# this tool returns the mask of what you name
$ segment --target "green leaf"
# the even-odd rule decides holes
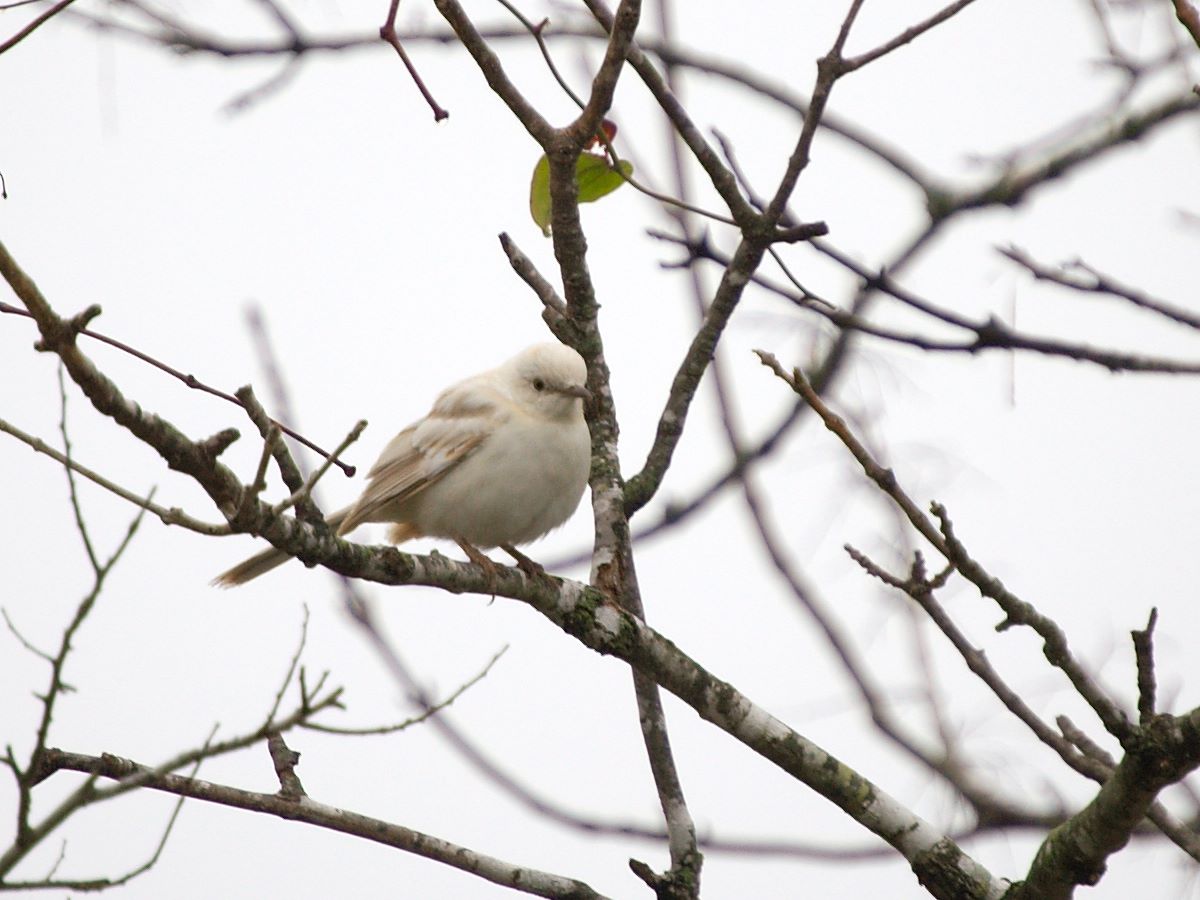
[[[618,171],[610,167],[606,158],[597,154],[583,152],[577,160],[576,175],[579,202],[593,202],[619,188],[634,171],[631,162],[620,160]],[[551,205],[548,158],[543,154],[536,164],[531,181],[530,194],[530,210],[532,218],[546,236],[550,236]]]
[[[584,153],[577,159],[576,175],[579,202],[593,202],[619,188],[632,173],[633,165],[624,159],[619,162],[620,172],[610,167],[606,158],[595,154]]]
[[[530,197],[530,210],[533,220],[541,229],[545,236],[550,236],[551,199],[549,185],[549,164],[548,157],[543,154],[535,166],[531,182]]]

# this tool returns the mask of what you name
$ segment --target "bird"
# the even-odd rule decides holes
[[[523,570],[536,575],[542,568],[515,549],[561,526],[576,510],[588,481],[592,446],[582,404],[590,398],[585,361],[576,351],[558,342],[543,342],[528,347],[495,368],[472,376],[440,392],[428,414],[401,431],[388,443],[368,473],[366,487],[354,503],[327,516],[326,521],[341,537],[364,523],[388,523],[387,540],[395,545],[421,536],[456,541],[472,561],[495,573],[495,565],[480,550],[497,546],[509,553]],[[213,585],[233,588],[258,577],[287,561],[290,556],[272,546],[215,577]]]

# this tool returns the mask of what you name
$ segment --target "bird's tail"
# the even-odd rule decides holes
[[[211,584],[218,587],[229,588],[243,584],[272,570],[292,558],[289,554],[270,546],[214,578]],[[331,529],[340,534],[340,527],[350,508],[348,507],[326,516],[326,521]]]

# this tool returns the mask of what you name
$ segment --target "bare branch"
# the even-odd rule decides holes
[[[516,865],[405,827],[320,803],[308,797],[299,800],[279,793],[264,794],[169,773],[109,754],[98,757],[53,750],[46,763],[53,768],[84,772],[117,781],[122,785],[132,783],[151,789],[233,808],[271,815],[316,826],[395,848],[451,866],[497,884],[537,896],[575,900],[602,900],[601,895],[580,881]]]
[[[289,801],[298,801],[307,796],[295,770],[300,758],[300,754],[290,749],[280,734],[268,735],[267,746],[280,786],[279,797]]]
[[[922,512],[900,486],[894,473],[877,463],[868,450],[849,430],[843,420],[828,408],[799,371],[785,372],[773,356],[762,351],[756,351],[764,364],[802,396],[852,454],[869,478],[897,504],[912,524],[963,576],[1000,607],[1006,618],[997,628],[1001,630],[1016,625],[1030,626],[1043,639],[1043,651],[1048,661],[1065,674],[1081,697],[1088,703],[1109,732],[1124,743],[1132,736],[1132,727],[1126,715],[1101,688],[1072,654],[1065,635],[1056,623],[1014,595],[972,558],[956,536],[944,507],[934,502],[930,508],[939,521],[938,526]]]
[[[786,554],[781,541],[767,520],[764,505],[750,478],[742,481],[744,496],[762,543],[776,569],[801,607],[811,616],[837,657],[879,731],[914,760],[949,784],[964,797],[971,806],[979,822],[993,826],[1039,819],[1048,826],[1062,820],[1063,812],[1038,816],[978,781],[948,752],[936,752],[921,746],[893,714],[884,692],[874,681],[866,665],[813,588]],[[886,582],[909,592],[908,586],[879,569],[851,548],[847,548],[859,563]],[[1054,733],[1034,715],[1015,693],[1001,683],[1003,702],[1013,701],[1052,737]],[[925,582],[928,599],[932,602],[932,588]],[[952,623],[944,616],[939,626]],[[982,652],[972,650],[978,657],[982,661]]]
[[[843,70],[847,72],[856,70],[909,43],[918,37],[952,17],[971,4],[975,0],[957,0],[933,15],[913,26],[876,48],[844,61]]]
[[[191,388],[211,394],[236,405],[242,405],[237,398],[205,384],[192,375],[183,373],[164,363],[122,342],[80,326],[72,328],[73,334],[82,334],[115,347],[175,377]],[[327,459],[331,455],[281,423],[275,422],[283,432]],[[3,258],[0,262],[0,271],[7,280],[10,275],[23,275],[4,249],[0,247]],[[0,312],[25,316],[36,319],[37,314],[0,302]],[[335,458],[334,462],[349,478],[355,474],[355,468]],[[99,306],[93,306],[88,311],[88,321],[100,313]],[[14,285],[14,291],[21,294]],[[35,288],[30,281],[29,286]]]
[[[1079,752],[1077,742],[1058,734],[1036,714],[1021,696],[1006,683],[987,658],[985,652],[975,647],[953,621],[935,597],[934,592],[938,579],[926,579],[923,556],[918,552],[914,557],[913,568],[908,578],[902,579],[887,573],[854,548],[846,545],[846,552],[869,574],[902,591],[914,600],[949,641],[972,672],[983,681],[1001,703],[1043,743],[1055,751],[1069,767],[1101,784],[1110,774],[1113,763],[1099,764],[1091,754]]]
[[[395,20],[398,12],[399,0],[391,0],[387,17],[384,25],[380,27],[379,35],[382,40],[392,46],[402,61],[410,76],[432,111],[436,122],[441,121],[449,116],[449,112],[439,105],[417,71],[398,36],[395,27]]]
[[[473,58],[493,91],[509,108],[534,139],[545,149],[554,130],[552,126],[520,92],[509,78],[496,54],[492,51],[461,6],[456,0],[435,0],[435,4],[467,51]]]
[[[507,233],[500,233],[499,238],[502,247],[513,269],[534,292],[544,306],[543,318],[556,334],[566,321],[567,306],[554,287],[536,268],[531,260],[516,245]]]
[[[967,210],[996,205],[1016,206],[1032,190],[1102,156],[1126,143],[1137,140],[1176,117],[1193,113],[1200,108],[1200,95],[1189,90],[1141,111],[1128,114],[1120,118],[1113,117],[1094,123],[1087,133],[1065,147],[1023,166],[1014,166],[983,187],[958,193],[948,192],[929,208],[930,216],[936,221]]]
[[[1025,880],[1016,889],[1013,900],[1065,900],[1073,896],[1075,885],[1095,885],[1103,874],[1107,857],[1124,847],[1134,829],[1149,810],[1161,788],[1177,781],[1200,765],[1200,710],[1182,717],[1158,716],[1139,729],[1138,740],[1127,745],[1125,755],[1092,801],[1070,820],[1052,831],[1040,848]]]
[[[1022,332],[993,317],[976,321],[933,303],[906,289],[887,270],[871,271],[825,242],[814,241],[812,245],[863,279],[863,289],[874,289],[888,295],[944,324],[969,332],[972,336],[965,340],[945,339],[874,324],[862,315],[841,308],[795,283],[798,290],[792,290],[760,274],[749,277],[753,283],[787,300],[797,307],[825,318],[845,331],[854,331],[894,343],[912,346],[925,351],[974,355],[987,351],[1024,352],[1094,364],[1113,372],[1123,371],[1185,375],[1200,374],[1200,363],[1107,349]],[[732,264],[731,258],[715,251],[704,239],[692,241],[651,229],[650,236],[686,246],[690,255],[682,266],[703,258],[725,267]]]
[[[154,514],[159,520],[168,525],[176,525],[198,533],[213,536],[227,535],[233,533],[228,524],[207,523],[186,514],[179,508],[164,508],[110,481],[92,470],[65,456],[43,441],[0,419],[0,431],[7,433],[26,444],[36,452],[46,455],[119,497]]]
[[[360,728],[340,727],[310,723],[303,726],[306,730],[318,731],[326,733],[359,736],[388,734],[404,730],[428,720],[439,712],[451,706],[460,696],[487,676],[494,665],[509,649],[505,646],[495,654],[479,672],[443,699],[423,708],[421,713],[398,723],[381,726]]]
[[[15,46],[31,34],[47,21],[68,7],[75,0],[60,0],[55,5],[43,12],[11,38],[0,44],[0,55]]]
[[[1172,0],[1177,18],[1185,28],[1196,44],[1200,48],[1200,11],[1188,0]]]
[[[209,738],[203,745],[180,753],[155,768],[140,767],[124,776],[117,776],[117,784],[104,788],[96,787],[99,771],[62,800],[35,825],[29,822],[27,809],[23,806],[17,838],[8,850],[0,854],[0,880],[35,847],[69,818],[84,808],[119,796],[147,785],[148,781],[161,777],[178,778],[166,774],[188,765],[245,748],[261,741],[270,734],[286,732],[328,708],[341,706],[341,689],[337,688],[305,702],[283,719],[267,722],[250,732],[216,743]],[[29,768],[20,775],[22,797],[27,796],[32,788],[61,769],[71,768],[72,755],[40,744]],[[105,755],[95,760],[101,762],[108,760],[119,767],[124,761]]]
[[[1054,268],[1040,264],[1025,251],[1015,246],[1005,248],[998,248],[1000,253],[1025,269],[1036,279],[1048,281],[1079,292],[1107,295],[1128,301],[1132,305],[1158,314],[1170,320],[1194,329],[1200,329],[1200,317],[1177,306],[1155,299],[1136,289],[1122,284],[1111,278],[1102,274],[1080,259]],[[1074,276],[1073,271],[1081,272],[1084,277]]]
[[[151,870],[159,861],[176,824],[186,798],[181,796],[174,805],[157,844],[147,859],[132,869],[119,876],[80,880],[76,879],[58,879],[54,877],[65,856],[66,841],[64,840],[57,860],[54,866],[44,879],[33,882],[17,882],[0,880],[0,890],[24,890],[61,889],[89,892],[100,891],[122,886]],[[189,777],[194,778],[203,760],[198,760],[193,764]]]
[[[1157,608],[1153,608],[1145,628],[1131,632],[1137,662],[1138,704],[1140,724],[1144,727],[1148,726],[1157,714],[1156,705],[1156,683],[1153,641],[1153,635],[1158,616]]]
[[[332,456],[328,457],[312,472],[299,489],[272,507],[272,512],[277,515],[309,499],[317,483],[329,469],[334,459],[342,453],[352,444],[356,442],[367,425],[367,420],[359,420],[333,452]]]
[[[500,4],[515,18],[516,18],[534,39],[551,75],[563,91],[581,110],[585,107],[585,103],[567,82],[554,62],[545,38],[545,33],[550,23],[549,19],[543,19],[540,23],[534,24],[512,3],[507,0],[499,0]]]

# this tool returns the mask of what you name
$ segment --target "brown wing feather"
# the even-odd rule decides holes
[[[426,418],[401,432],[388,444],[368,474],[369,483],[338,529],[338,534],[345,534],[365,521],[393,521],[394,507],[406,501],[436,482],[474,452],[501,420],[501,399],[474,378],[442,393]],[[418,536],[420,532],[408,523],[398,523],[393,532],[406,538]]]

